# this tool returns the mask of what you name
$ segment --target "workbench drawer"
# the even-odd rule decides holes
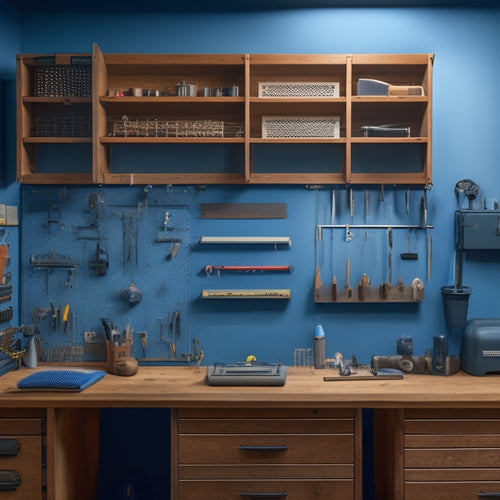
[[[4,487],[13,489],[0,489],[0,500],[37,500],[42,499],[43,481],[43,455],[44,413],[40,410],[24,410],[2,409],[0,413],[0,475],[2,484],[5,480],[10,486],[5,485]]]
[[[334,479],[354,479],[354,464],[350,464],[320,464],[300,465],[294,464],[272,465],[263,464],[247,465],[210,465],[184,464],[179,465],[179,479],[184,480],[256,479]]]
[[[496,498],[500,497],[500,482],[464,482],[437,482],[427,483],[417,482],[419,483],[407,482],[405,485],[405,500],[421,500],[424,498],[435,500],[450,500],[454,499],[465,500],[484,500]]]
[[[354,482],[346,480],[282,481],[277,480],[269,481],[240,481],[181,481],[179,487],[179,498],[193,500],[205,500],[209,499],[226,500],[241,500],[245,498],[252,500],[259,498],[269,498],[275,500],[282,498],[288,500],[323,499],[348,499],[354,497]]]
[[[236,499],[257,497],[280,498],[285,491],[287,500],[291,499],[328,498],[361,499],[361,413],[352,409],[216,409],[179,409],[175,422],[176,430],[174,437],[176,443],[177,457],[176,467],[178,494],[179,500],[191,500],[212,498],[225,499]],[[175,491],[172,498],[177,498]]]
[[[500,414],[498,410],[405,410],[404,431],[404,482],[405,500],[419,499],[429,496],[434,500],[455,498],[466,499],[488,498],[488,494],[500,494]]]
[[[253,434],[205,435],[179,435],[179,464],[270,464],[303,463],[309,464],[320,463],[354,463],[354,437],[351,433],[346,435],[326,434],[317,435],[311,434],[306,435],[284,434]]]
[[[15,471],[19,477],[21,483],[17,487],[14,485],[12,490],[0,490],[0,500],[8,499],[23,500],[34,500],[42,498],[42,436],[4,436],[0,435],[0,448],[4,449],[4,444],[16,443],[14,446],[18,449],[17,453],[4,455],[0,453],[0,475],[6,471]],[[0,430],[2,427],[2,423],[0,419]]]

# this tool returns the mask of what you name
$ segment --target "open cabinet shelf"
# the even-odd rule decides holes
[[[91,95],[40,96],[37,92],[38,67],[49,62],[53,66],[78,64],[90,54],[18,55],[18,180],[23,183],[176,184],[343,184],[432,184],[432,54],[387,55],[201,54],[103,54],[95,43],[91,55]],[[86,134],[72,130],[59,136],[57,125],[47,132],[40,129],[40,118],[76,114],[91,115],[91,131]],[[396,90],[396,95],[357,95],[359,78],[380,80]],[[409,133],[404,137],[371,136],[369,130],[390,124],[404,127]],[[409,85],[422,90],[421,95],[403,94]],[[54,172],[46,165],[60,165]]]

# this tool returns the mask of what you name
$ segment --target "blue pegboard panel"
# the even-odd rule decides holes
[[[24,186],[23,190],[22,261],[22,314],[24,322],[34,323],[41,346],[42,360],[53,363],[72,361],[101,361],[106,359],[105,333],[101,318],[108,318],[120,334],[130,327],[133,342],[130,353],[142,363],[168,364],[189,362],[193,349],[189,321],[189,258],[190,192],[189,188],[113,187],[79,187],[75,189],[58,186]]]

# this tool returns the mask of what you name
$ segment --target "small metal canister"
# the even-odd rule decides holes
[[[448,338],[444,336],[434,336],[433,339],[432,366],[432,375],[446,375],[446,359],[448,355]]]

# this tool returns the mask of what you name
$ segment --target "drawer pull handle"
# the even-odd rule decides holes
[[[240,445],[239,448],[241,450],[245,450],[270,451],[284,451],[288,449],[288,446],[285,445],[281,446],[248,446]]]
[[[285,497],[289,494],[285,492],[281,493],[254,493],[240,492],[240,496],[244,497],[257,498],[281,498]]]
[[[20,487],[21,481],[21,477],[17,471],[13,470],[0,470],[0,491],[9,491],[16,490],[19,485]]]
[[[20,442],[14,438],[0,439],[0,455],[5,456],[17,455],[20,452],[21,448]]]
[[[500,498],[500,492],[496,493],[495,492],[489,493],[481,492],[477,494],[478,497],[483,498]]]

